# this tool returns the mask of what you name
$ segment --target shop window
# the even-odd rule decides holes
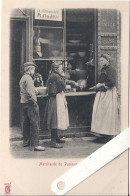
[[[75,81],[79,83],[77,84],[81,85],[81,90],[87,91],[90,87],[95,85],[95,58],[94,60],[95,52],[95,34],[96,32],[95,27],[95,23],[94,19],[95,13],[94,9],[67,9],[66,12],[66,57],[69,63],[69,67],[71,67],[71,70],[69,69],[70,76],[70,80],[74,80]],[[82,87],[83,84],[83,89]]]
[[[46,82],[50,70],[52,61],[55,60],[61,60],[63,61],[65,76],[67,80],[71,80],[77,82],[81,88],[77,88],[76,91],[87,91],[91,87],[95,85],[95,56],[97,55],[96,50],[97,45],[95,36],[98,30],[95,27],[96,20],[95,13],[95,9],[67,9],[62,11],[62,20],[60,21],[43,20],[39,20],[35,18],[35,9],[33,12],[33,60],[35,60],[38,65],[38,70],[43,76],[44,83],[46,86]],[[73,88],[73,86],[70,87]]]
[[[63,37],[63,28],[45,27],[34,27],[33,30],[33,59],[63,59],[64,57]]]

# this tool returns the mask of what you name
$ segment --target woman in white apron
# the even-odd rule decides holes
[[[91,127],[91,131],[95,133],[100,134],[103,136],[106,135],[111,137],[115,136],[119,133],[118,124],[118,112],[117,95],[116,80],[117,78],[115,69],[110,65],[110,58],[108,54],[102,54],[100,58],[100,63],[102,67],[100,75],[98,84],[94,87],[97,93],[96,94],[96,95],[93,108],[92,120]]]

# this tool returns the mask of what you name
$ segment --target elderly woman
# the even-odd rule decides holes
[[[106,135],[112,137],[118,134],[119,130],[118,129],[118,111],[117,98],[116,79],[116,72],[114,68],[110,65],[110,58],[108,54],[102,54],[100,58],[100,63],[102,67],[101,72],[101,74],[99,78],[99,83],[94,87],[97,93],[96,94],[95,100],[94,102],[92,118],[91,131],[95,133],[102,134],[104,134],[102,136]]]
[[[62,146],[58,143],[64,143],[65,141],[60,139],[58,136],[58,130],[65,130],[69,127],[68,111],[66,99],[64,94],[65,86],[65,79],[63,75],[62,74],[63,72],[62,67],[62,63],[54,62],[52,65],[51,73],[49,75],[47,83],[48,100],[46,106],[43,122],[43,124],[47,126],[47,129],[51,129],[51,147],[56,148],[62,148]]]

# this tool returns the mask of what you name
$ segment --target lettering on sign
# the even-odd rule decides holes
[[[62,9],[43,9],[37,8],[39,9],[35,9],[35,19],[46,20],[58,21],[62,21]]]

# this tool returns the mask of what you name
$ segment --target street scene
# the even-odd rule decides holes
[[[27,158],[83,158],[91,154],[120,133],[120,97],[121,93],[120,88],[120,52],[121,16],[119,10],[105,9],[58,9],[35,8],[31,9],[13,9],[10,18],[10,151],[13,157],[22,159]]]

